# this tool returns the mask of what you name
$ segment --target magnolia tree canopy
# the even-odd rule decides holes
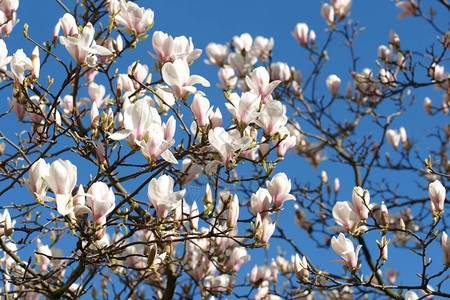
[[[0,241],[2,298],[7,299],[248,299],[425,299],[450,297],[448,269],[450,265],[449,208],[445,190],[449,183],[450,162],[448,155],[450,128],[447,117],[450,101],[450,75],[444,70],[450,47],[448,24],[450,5],[446,0],[416,2],[412,0],[391,3],[388,9],[397,11],[399,20],[421,24],[433,36],[430,43],[408,49],[394,27],[371,55],[357,46],[364,29],[351,16],[352,0],[333,0],[323,3],[320,11],[310,11],[323,22],[320,29],[299,21],[292,31],[292,45],[297,44],[297,62],[281,61],[283,49],[274,54],[276,38],[238,32],[224,45],[213,39],[203,50],[194,46],[195,39],[151,29],[157,19],[150,3],[121,0],[81,1],[68,5],[56,0],[62,14],[55,16],[54,34],[41,41],[32,34],[39,29],[39,18],[18,21],[20,0],[4,0],[0,2],[0,88],[4,99],[0,107]],[[194,70],[204,63],[219,76],[211,78]],[[421,127],[421,131],[411,137],[406,131],[408,120]],[[359,63],[361,56],[373,62],[369,67]],[[218,81],[216,92],[207,88]],[[33,45],[34,51],[22,50]],[[339,47],[338,55],[330,55]]]

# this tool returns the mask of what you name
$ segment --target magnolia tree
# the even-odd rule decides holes
[[[68,12],[60,16],[50,40],[38,42],[24,22],[22,43],[35,44],[32,53],[9,47],[8,35],[16,28],[19,0],[2,0],[0,6],[1,27],[0,56],[2,95],[9,100],[9,108],[2,110],[0,171],[1,181],[0,234],[2,295],[3,299],[73,299],[84,298],[147,299],[238,298],[269,299],[414,299],[450,296],[448,269],[450,264],[449,209],[446,194],[450,165],[448,155],[450,125],[445,123],[450,103],[450,75],[443,70],[450,45],[450,33],[444,29],[450,6],[445,0],[436,1],[429,13],[421,3],[410,0],[391,4],[406,22],[414,17],[431,27],[436,37],[433,43],[420,49],[406,49],[397,33],[392,30],[378,50],[375,69],[356,69],[358,57],[354,44],[363,28],[350,19],[352,0],[333,0],[323,3],[320,13],[326,22],[320,32],[322,43],[316,42],[316,32],[299,22],[291,33],[298,42],[299,58],[313,66],[308,72],[284,62],[273,62],[274,39],[246,33],[234,36],[228,44],[209,43],[204,62],[217,70],[223,97],[213,105],[204,90],[212,81],[190,71],[191,64],[200,64],[202,50],[194,48],[193,39],[153,30],[154,12],[129,0],[78,1],[72,9],[57,1]],[[405,128],[392,123],[418,105],[415,92],[425,89],[442,97],[442,105],[425,98],[422,112],[440,120],[436,129],[425,123],[422,137],[408,138]],[[278,170],[298,156],[314,169],[325,160],[353,183],[341,191],[339,177],[330,182],[324,169],[319,177]],[[352,64],[340,74],[327,74],[323,69],[335,59],[327,54],[337,43],[344,46]],[[126,53],[142,46],[152,55],[126,62]],[[56,66],[45,79],[39,76],[52,61]],[[444,24],[437,23],[435,14],[444,14]],[[295,225],[287,228],[281,220],[288,218]],[[343,88],[341,78],[353,79]],[[409,193],[400,192],[402,186],[410,186]],[[319,257],[313,253],[319,249],[327,255]],[[388,253],[399,253],[393,262]],[[409,255],[413,260],[398,260]]]

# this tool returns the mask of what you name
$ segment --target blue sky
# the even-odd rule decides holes
[[[321,45],[326,35],[324,31],[326,24],[320,14],[321,1],[250,1],[168,0],[136,1],[140,5],[153,9],[155,13],[155,25],[149,32],[149,39],[139,44],[137,48],[116,64],[123,73],[131,62],[137,59],[151,67],[155,63],[147,51],[154,52],[151,45],[151,36],[155,30],[160,30],[174,36],[184,35],[192,37],[195,47],[204,50],[208,42],[225,43],[230,42],[233,36],[247,32],[254,36],[274,37],[275,43],[272,60],[285,62],[306,74],[311,68],[307,53],[290,34],[298,22],[306,22],[310,29],[314,29],[317,35],[316,44]],[[396,18],[400,10],[395,7],[395,1],[387,0],[374,1],[360,0],[353,3],[350,19],[358,20],[365,29],[355,41],[355,48],[360,58],[357,68],[359,72],[365,67],[376,69],[377,47],[382,44],[388,45],[388,36],[391,29],[395,30],[401,38],[402,48],[424,50],[424,45],[429,45],[436,40],[436,32],[425,22],[409,17],[403,21]],[[10,55],[21,47],[29,56],[34,46],[23,39],[22,30],[24,24],[29,23],[29,34],[36,42],[41,43],[52,36],[54,25],[65,12],[54,0],[39,1],[23,0],[18,11],[19,22],[9,39],[5,40]],[[350,170],[339,168],[329,162],[322,163],[316,171],[301,159],[292,155],[279,165],[280,169],[290,174],[305,178],[316,180],[325,168],[331,181],[338,176],[341,181],[341,191],[337,200],[349,200],[354,183]],[[409,135],[419,140],[425,136],[424,122],[417,122],[418,118],[424,120],[428,127],[449,122],[442,114],[432,117],[425,114],[421,104],[425,96],[430,96],[435,106],[440,106],[442,93],[429,89],[416,91],[418,104],[406,115],[395,121],[393,128],[405,126]],[[336,43],[329,52],[330,62],[324,68],[320,94],[329,95],[324,83],[327,76],[334,73],[342,78],[341,92],[350,78],[348,71],[350,62],[347,49],[343,46]],[[309,243],[307,234],[299,228],[293,227],[293,203],[287,203],[279,224],[292,228],[292,235],[297,235],[299,243],[306,254],[314,260],[326,257],[324,267],[330,267],[329,260],[338,258],[332,250],[318,251]],[[216,88],[218,68],[204,64],[202,60],[207,58],[205,51],[191,68],[191,73],[203,76],[211,82],[211,88],[202,88],[213,105],[221,107],[224,116],[229,117],[223,105],[224,100],[222,91]],[[41,79],[48,74],[57,79],[58,66],[50,60],[49,67],[41,73]],[[392,261],[387,261],[387,266],[396,259],[407,261],[403,252],[390,251]],[[437,263],[441,263],[442,255],[438,244],[431,251]],[[59,46],[55,51],[59,55],[69,57],[64,47]],[[259,255],[255,255],[247,267],[253,267],[257,259],[264,256],[260,250]],[[406,265],[400,280],[411,279],[407,274],[410,270]],[[438,14],[437,19],[444,25],[448,14]],[[411,188],[410,183],[402,183],[400,190],[407,191]],[[367,123],[360,134],[371,131],[371,124]],[[6,99],[0,105],[3,112],[7,108]],[[382,148],[381,153],[388,151],[395,157],[391,148]],[[29,124],[19,124],[21,130],[28,129]],[[73,5],[74,1],[64,1],[69,8]],[[7,92],[1,91],[4,98],[12,96]],[[271,248],[271,255],[276,251],[275,243]],[[425,145],[421,155],[426,155],[427,151]],[[371,247],[376,248],[374,237]],[[336,263],[331,268],[341,268]],[[85,176],[90,173],[85,169]],[[376,198],[373,202],[381,202]]]

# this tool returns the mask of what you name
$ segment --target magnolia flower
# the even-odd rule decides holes
[[[384,61],[389,62],[392,60],[392,50],[388,48],[388,47],[384,45],[380,45],[378,48],[377,53],[378,51],[378,57]]]
[[[224,166],[228,166],[229,163],[234,161],[236,151],[242,151],[247,149],[252,141],[252,137],[235,137],[231,135],[222,127],[216,127],[216,128],[209,130],[208,137],[209,142],[212,148],[218,152],[221,158],[221,161]]]
[[[423,104],[423,106],[426,112],[430,115],[432,115],[432,102],[430,98],[429,97],[425,97]]]
[[[237,125],[242,129],[246,128],[248,124],[254,121],[259,115],[258,111],[260,106],[261,98],[260,96],[251,92],[246,92],[239,97],[236,93],[232,93],[229,98],[229,103],[225,103],[228,110],[232,115]]]
[[[341,79],[337,76],[334,74],[332,74],[328,76],[326,80],[326,84],[332,95],[332,96],[336,96],[336,95],[341,83]]]
[[[60,28],[62,27],[64,34],[65,37],[69,37],[69,36],[73,37],[77,37],[79,33],[75,18],[74,18],[72,14],[68,13],[65,13],[63,17],[59,19],[59,20],[55,27],[54,32],[54,37],[55,39],[58,35]]]
[[[190,76],[190,72],[189,67],[186,61],[182,59],[177,59],[172,63],[168,62],[163,66],[161,71],[163,80],[170,86],[173,90],[174,95],[179,98],[185,98],[191,93],[195,93],[197,89],[193,85],[198,83],[208,88],[210,85],[209,81],[202,77],[197,75]]]
[[[232,42],[235,47],[237,52],[241,53],[245,51],[246,52],[248,53],[251,49],[253,41],[253,40],[250,34],[246,33],[244,33],[240,36],[234,36],[232,40]]]
[[[150,29],[154,22],[154,13],[151,9],[147,9],[140,7],[136,4],[132,2],[128,2],[124,0],[121,0],[119,9],[117,14],[115,17],[115,21],[119,24],[124,26],[122,29],[129,34],[134,34],[138,36],[146,32]]]
[[[3,213],[4,214],[0,213],[0,237],[5,236],[12,236],[15,220],[13,224],[9,213],[8,209],[5,209]]]
[[[390,143],[396,150],[400,142],[400,136],[397,130],[390,129],[386,131],[386,136],[388,143]]]
[[[444,264],[450,264],[450,239],[448,239],[448,236],[445,231],[442,233],[441,240],[441,241],[443,253]]]
[[[258,213],[263,217],[268,214],[268,211],[272,202],[272,197],[267,189],[263,188],[260,187],[257,191],[256,193],[253,193],[250,199],[250,204],[254,215],[256,216]]]
[[[181,199],[184,197],[186,190],[182,190],[177,192],[173,192],[174,183],[173,178],[167,175],[162,175],[157,179],[153,178],[150,182],[148,188],[148,197],[150,201],[154,207],[158,216],[158,218],[162,219],[166,218],[170,211],[171,211],[178,207],[181,203]]]
[[[361,244],[357,246],[355,251],[354,246],[350,239],[347,239],[343,233],[340,233],[338,238],[334,237],[332,238],[331,243],[333,249],[343,260],[336,260],[336,262],[340,262],[345,264],[350,270],[356,270],[358,262],[358,254],[362,246]]]
[[[134,77],[133,82],[134,87],[137,91],[141,86],[141,83],[144,83],[147,77],[148,73],[148,66],[146,65],[140,64],[139,61],[135,61],[135,62],[131,64],[128,68],[128,74],[133,76]]]
[[[340,182],[339,178],[336,177],[334,181],[334,192],[336,195],[339,191],[340,187]]]
[[[25,74],[24,74],[26,70],[30,70],[34,67],[33,66],[31,59],[27,57],[23,51],[23,49],[18,49],[13,55],[10,61],[11,73],[12,71],[13,76],[11,76],[14,80],[22,84],[25,78]]]
[[[222,66],[226,60],[228,56],[228,47],[225,45],[213,43],[209,43],[206,47],[206,52],[209,57],[208,61],[207,59],[204,60],[205,63],[211,65]]]
[[[281,102],[273,100],[269,100],[266,104],[264,104],[258,117],[256,122],[262,129],[264,134],[268,136],[272,136],[279,131],[279,129],[287,123],[286,108]]]
[[[389,35],[389,39],[390,43],[394,49],[399,49],[400,47],[400,40],[399,36],[395,31],[391,30],[390,29]]]
[[[106,216],[114,209],[115,205],[115,196],[113,190],[107,186],[104,182],[94,182],[89,189],[86,195],[87,200],[91,209],[92,219],[98,226],[103,226],[106,222]]]
[[[89,84],[88,88],[88,92],[92,102],[94,104],[99,108],[106,102],[107,103],[109,99],[109,94],[105,97],[104,97],[106,92],[105,87],[105,86],[97,84],[93,82]]]
[[[250,90],[256,94],[261,96],[262,103],[267,103],[267,101],[272,99],[271,94],[276,87],[280,84],[281,80],[275,80],[270,83],[270,77],[269,73],[265,67],[258,67],[252,71],[251,76],[246,76],[245,81]]]
[[[353,189],[352,197],[352,201],[355,208],[356,212],[361,220],[367,220],[369,211],[373,206],[373,204],[369,204],[370,200],[370,196],[369,191],[358,186]]]
[[[230,256],[229,254],[229,259],[226,265],[226,268],[228,272],[238,272],[242,265],[243,265],[250,261],[251,256],[247,254],[247,250],[244,247],[236,246],[231,252]]]
[[[225,89],[225,90],[232,89],[236,86],[237,80],[238,79],[235,73],[234,69],[227,65],[226,65],[218,70],[218,77],[222,84],[218,84],[216,85],[218,88]]]
[[[419,6],[418,5],[414,0],[406,0],[408,1],[403,1],[396,3],[396,6],[401,9],[404,10],[398,14],[397,17],[400,19],[406,18],[407,16],[412,15],[416,16],[416,12]]]
[[[338,225],[345,229],[345,231],[351,234],[356,233],[357,229],[360,219],[356,210],[354,206],[348,201],[342,202],[336,202],[333,208],[332,213],[333,217]],[[338,231],[343,231],[340,228],[330,227],[330,229]]]
[[[256,216],[255,223],[254,227],[255,239],[256,240],[264,244],[268,242],[270,238],[273,234],[275,230],[276,226],[273,222],[271,218],[267,215],[262,218],[259,212]]]
[[[127,138],[131,145],[139,145],[148,135],[152,127],[161,126],[161,120],[160,116],[155,108],[151,106],[149,97],[144,97],[131,104],[128,98],[125,99],[123,106],[123,129],[116,132],[110,136],[111,139],[116,140],[121,140]]]
[[[207,98],[197,94],[196,96],[195,94],[193,101],[191,105],[191,110],[194,115],[196,120],[199,127],[205,127],[210,124],[209,123],[209,119],[208,117],[210,112],[212,111],[213,107],[210,106],[210,102]]]
[[[293,37],[303,46],[306,47],[308,43],[308,33],[309,29],[307,24],[305,23],[298,23],[295,28],[294,32],[292,32]]]
[[[72,212],[73,212],[73,204],[72,191],[76,185],[77,177],[77,167],[67,160],[59,159],[52,163],[45,178],[45,180],[49,187],[55,195],[55,202],[59,213],[64,216]]]
[[[26,114],[26,111],[23,105],[19,103],[15,97],[11,100],[10,98],[7,98],[9,106],[15,113],[16,114],[19,121],[22,121]],[[2,41],[1,39],[0,41]]]
[[[26,183],[27,188],[33,196],[33,197],[37,198],[45,196],[48,188],[45,179],[48,175],[50,165],[46,163],[44,159],[40,158],[30,167],[29,172],[29,176],[28,180],[25,180],[25,185]]]
[[[321,14],[322,16],[329,25],[334,23],[334,9],[331,5],[327,3],[323,3],[321,9]]]
[[[298,280],[303,280],[303,279],[308,277],[309,275],[308,266],[307,261],[305,255],[301,260],[298,254],[295,254],[297,255],[291,257],[291,262],[292,268]]]
[[[340,20],[344,19],[347,15],[352,3],[352,0],[330,0],[335,10],[336,14],[339,19]]]
[[[198,49],[194,49],[194,46],[191,38],[187,39],[185,36],[173,37],[167,34],[160,31],[155,31],[153,35],[152,41],[153,47],[157,54],[149,53],[154,59],[158,60],[161,65],[168,62],[173,62],[177,59],[184,59],[189,65],[202,54],[202,50]]]
[[[441,215],[444,210],[445,199],[446,195],[446,190],[439,180],[435,180],[434,182],[430,183],[428,188],[430,200],[431,200],[430,205],[431,211],[433,215],[434,216]]]
[[[291,186],[291,181],[287,177],[286,173],[277,173],[272,179],[271,181],[266,181],[266,185],[269,192],[272,197],[273,205],[274,208],[281,208],[284,202],[289,200],[293,200],[296,198],[290,194]]]
[[[273,48],[274,44],[274,39],[272,38],[266,38],[261,36],[257,36],[254,41],[253,46],[251,50],[251,55],[257,57],[259,57],[262,61],[266,61],[266,60],[269,56]]]
[[[70,36],[66,37],[60,37],[61,44],[65,46],[68,51],[78,64],[87,64],[90,68],[95,66],[93,58],[96,54],[101,55],[112,55],[112,52],[106,48],[102,46],[96,45],[95,41],[93,40],[95,31],[91,23],[88,23],[83,29],[81,36],[74,37]]]
[[[240,53],[237,53],[233,52],[228,55],[228,64],[237,72],[237,76],[240,77],[244,77],[251,68],[251,61],[249,61],[249,58],[245,57]]]
[[[273,80],[279,80],[284,82],[290,80],[292,76],[291,71],[288,64],[286,63],[280,62],[277,62],[270,64],[270,79]]]

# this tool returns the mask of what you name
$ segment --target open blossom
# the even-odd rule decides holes
[[[328,88],[332,95],[333,96],[335,96],[336,95],[341,83],[341,79],[336,75],[334,74],[332,74],[328,76],[326,80],[326,84]]]
[[[217,87],[225,90],[232,89],[236,86],[237,81],[237,77],[235,73],[234,69],[227,65],[223,66],[225,67],[219,69],[218,73],[218,77],[222,84],[217,84]]]
[[[258,117],[259,113],[258,111],[260,106],[261,98],[260,96],[251,92],[246,92],[239,97],[237,93],[232,93],[229,98],[229,103],[225,103],[226,107],[233,117],[239,127],[239,128],[243,129],[247,127],[247,125],[251,123]]]
[[[336,202],[333,208],[332,213],[333,217],[338,225],[345,229],[345,231],[352,234],[356,232],[360,219],[356,210],[354,206],[348,201],[341,202]],[[330,229],[338,231],[343,231],[339,228],[330,227]]]
[[[226,268],[229,273],[231,271],[238,272],[242,265],[243,265],[250,261],[250,255],[247,254],[247,250],[243,247],[237,246],[235,247],[234,247],[229,257],[229,259],[226,265]]]
[[[197,75],[190,75],[189,67],[186,61],[182,59],[176,59],[173,63],[167,62],[162,68],[162,78],[173,90],[174,95],[179,98],[183,98],[187,97],[191,93],[195,93],[197,89],[193,85],[198,83],[208,88],[210,85],[209,81],[202,77]]]
[[[350,239],[347,239],[343,233],[340,233],[338,238],[334,237],[332,238],[331,243],[333,250],[343,259],[337,261],[345,264],[350,270],[354,270],[357,268],[358,260],[358,254],[362,246],[361,244],[357,246],[355,251],[354,246]]]
[[[258,57],[263,61],[265,61],[269,56],[273,48],[274,44],[274,39],[272,38],[266,38],[261,36],[257,36],[254,41],[253,46],[251,50],[251,54],[256,57]]]
[[[77,178],[77,167],[67,160],[59,159],[52,163],[45,178],[45,180],[51,190],[55,195],[55,202],[59,213],[64,216],[72,212],[73,212],[73,203],[72,192],[76,184]]]
[[[148,188],[148,197],[150,201],[154,207],[159,218],[162,219],[166,218],[169,212],[181,205],[181,200],[184,196],[186,190],[182,190],[177,192],[173,192],[174,183],[173,178],[167,175],[162,175],[157,179],[153,178],[150,182]]]
[[[270,77],[269,73],[265,67],[258,67],[252,71],[251,76],[246,76],[245,81],[250,90],[256,94],[261,96],[261,98],[264,103],[267,103],[267,101],[272,99],[271,94],[276,87],[280,84],[281,80],[275,80],[270,82]]]
[[[286,108],[281,102],[274,100],[270,100],[265,104],[264,104],[258,117],[256,122],[262,129],[264,134],[268,136],[272,136],[279,131],[279,129],[287,123]]]
[[[444,207],[446,194],[446,190],[445,188],[439,180],[435,180],[434,182],[430,183],[428,189],[430,200],[431,200],[430,205],[433,216],[436,216],[440,214],[444,211]]]
[[[33,67],[33,65],[30,58],[29,59],[23,51],[23,49],[18,49],[13,55],[10,61],[11,71],[13,75],[14,80],[22,84],[25,78],[25,71],[27,70],[31,70]]]
[[[155,59],[159,61],[160,65],[169,62],[173,62],[178,59],[184,59],[189,65],[202,54],[202,50],[198,49],[194,49],[194,46],[191,38],[186,38],[185,36],[173,37],[167,34],[160,31],[155,31],[153,35],[152,40],[153,47],[157,55],[149,52],[150,55]]]
[[[253,43],[253,39],[250,34],[246,33],[244,33],[240,36],[234,36],[232,42],[235,47],[237,52],[240,53],[244,52],[248,53],[251,49]]]
[[[266,185],[269,192],[272,197],[273,204],[274,208],[281,208],[284,202],[289,200],[293,200],[296,198],[290,193],[291,189],[291,181],[287,177],[286,173],[277,173],[272,179],[271,181],[266,181]]]
[[[252,137],[238,137],[230,134],[222,127],[217,127],[210,130],[208,134],[208,139],[210,144],[212,148],[216,150],[220,154],[222,164],[226,166],[231,162],[234,161],[236,151],[243,151],[247,149],[252,141]]]
[[[121,140],[128,138],[131,145],[137,145],[146,138],[153,126],[161,126],[161,120],[160,116],[155,108],[151,106],[149,97],[145,97],[136,101],[135,103],[131,103],[127,97],[125,100],[123,106],[123,129],[116,132],[110,136],[111,139],[116,140]]]
[[[339,19],[340,20],[344,19],[347,16],[352,4],[352,0],[330,0],[335,10],[336,15]]]
[[[418,5],[414,0],[406,0],[408,1],[403,1],[396,3],[396,6],[401,9],[404,10],[398,14],[397,17],[400,19],[406,18],[407,16],[412,15],[416,16],[416,12],[419,6]]]
[[[92,67],[94,66],[93,62],[92,57],[96,55],[112,55],[112,52],[106,48],[95,43],[94,38],[95,29],[94,29],[92,24],[88,22],[85,26],[80,36],[74,37],[70,36],[66,37],[60,37],[61,44],[65,46],[67,50],[75,60],[79,64],[88,64],[88,66]]]
[[[256,193],[253,193],[250,199],[250,204],[254,215],[256,216],[258,213],[263,217],[268,214],[268,211],[272,202],[272,197],[267,189],[263,188],[260,187],[257,191]]]
[[[213,43],[209,43],[206,47],[206,52],[209,57],[208,61],[207,59],[204,60],[205,63],[211,65],[222,66],[226,60],[228,56],[228,47],[225,45]]]
[[[140,35],[144,33],[153,25],[154,21],[154,13],[151,9],[147,9],[140,7],[135,3],[121,0],[118,12],[115,17],[115,21],[119,24],[124,26],[123,30],[124,29],[127,33],[132,34]]]

